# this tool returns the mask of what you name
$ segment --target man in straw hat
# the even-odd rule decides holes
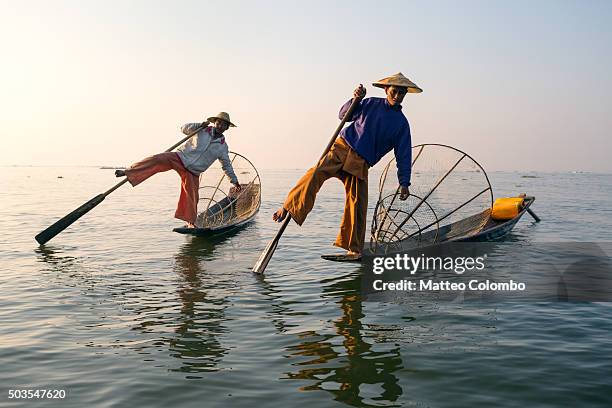
[[[210,167],[215,160],[219,160],[225,173],[237,190],[241,188],[229,158],[229,150],[223,133],[230,127],[236,127],[231,121],[228,113],[221,112],[201,123],[189,123],[182,126],[181,131],[187,135],[193,134],[193,136],[175,152],[165,152],[148,157],[132,165],[124,171],[119,169],[114,173],[118,177],[127,176],[128,181],[135,186],[155,174],[173,169],[181,176],[181,192],[174,217],[185,221],[190,229],[196,226],[199,183],[199,175]]]
[[[367,213],[367,186],[368,168],[373,166],[386,154],[393,149],[396,157],[398,178],[400,187],[400,200],[406,200],[409,194],[411,171],[411,135],[408,121],[402,112],[401,104],[406,93],[421,93],[421,89],[400,72],[374,83],[374,87],[384,88],[387,98],[364,98],[366,91],[362,84],[354,90],[353,98],[360,102],[347,121],[352,123],[343,129],[329,152],[312,168],[302,177],[288,195],[282,207],[274,213],[273,219],[278,222],[282,222],[289,212],[298,225],[302,225],[314,204],[316,195],[324,182],[331,177],[339,178],[345,186],[345,207],[339,233],[334,245],[346,249],[348,258],[359,259],[364,245]],[[339,118],[343,119],[353,100],[349,100],[340,109]]]

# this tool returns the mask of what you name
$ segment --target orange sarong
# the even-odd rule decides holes
[[[345,206],[339,233],[334,245],[351,251],[362,252],[365,239],[368,196],[368,166],[364,159],[357,154],[346,142],[343,138],[339,137],[326,155],[300,179],[288,195],[283,206],[291,215],[297,224],[301,226],[312,209],[318,192],[325,181],[332,177],[336,177],[343,182],[345,189]]]
[[[174,217],[195,225],[197,216],[197,205],[199,198],[198,190],[199,188],[199,176],[188,171],[184,166],[177,152],[165,152],[148,157],[134,164],[124,171],[128,180],[134,187],[139,184],[156,173],[163,172],[173,169],[181,176],[181,192]]]

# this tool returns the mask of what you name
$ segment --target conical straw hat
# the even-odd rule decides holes
[[[422,89],[420,88],[414,83],[407,78],[400,72],[398,73],[373,83],[372,85],[376,87],[383,88],[390,86],[406,87],[408,93],[421,93]]]
[[[236,127],[236,125],[231,122],[229,114],[226,112],[219,112],[217,115],[209,117],[207,120],[211,123],[212,119],[221,119],[229,123],[231,127]]]

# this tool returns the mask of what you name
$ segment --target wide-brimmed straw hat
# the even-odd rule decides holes
[[[210,122],[214,119],[220,119],[225,121],[228,122],[231,127],[236,127],[236,125],[231,122],[229,114],[226,112],[220,112],[216,115],[210,117],[206,120]]]
[[[372,85],[376,87],[383,88],[389,86],[406,87],[408,93],[421,93],[422,89],[403,75],[401,72],[398,73],[373,83]]]

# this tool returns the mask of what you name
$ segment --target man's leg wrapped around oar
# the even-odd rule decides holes
[[[197,214],[197,205],[199,198],[198,192],[199,188],[199,176],[188,171],[184,166],[179,156],[176,152],[165,152],[148,157],[134,164],[125,170],[125,175],[132,186],[136,186],[153,175],[164,171],[174,170],[181,176],[181,191],[175,214],[175,218],[180,219],[188,223],[195,225]]]
[[[354,152],[342,138],[338,138],[328,153],[318,162],[316,166],[308,170],[288,195],[282,207],[289,212],[298,225],[302,225],[315,204],[316,196],[324,182],[332,177],[338,178],[344,183],[346,195],[345,209],[338,238],[334,244],[351,252],[360,253],[363,247],[365,235],[367,204],[367,175],[368,167],[364,159]]]

